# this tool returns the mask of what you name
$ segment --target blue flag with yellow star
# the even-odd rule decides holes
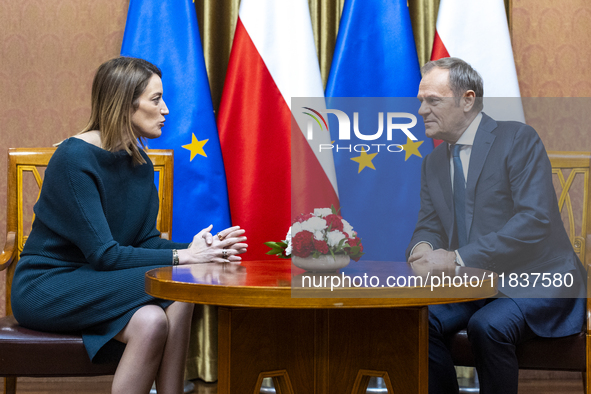
[[[328,114],[341,208],[341,215],[350,222],[361,238],[364,248],[363,260],[405,261],[405,252],[416,223],[420,206],[420,183],[422,159],[432,150],[432,142],[426,140],[422,118],[417,114],[420,104],[416,98],[421,77],[417,54],[406,0],[374,0],[360,1],[346,0],[345,2],[326,91]],[[343,141],[341,133],[344,123],[336,122],[337,116],[332,116],[329,109],[337,109],[344,112],[350,120],[350,139]]]
[[[213,231],[219,231],[231,225],[226,180],[219,141],[194,4],[191,0],[131,0],[122,44],[121,55],[142,58],[155,64],[162,70],[163,98],[169,109],[161,137],[147,142],[150,149],[174,149],[173,241],[190,242],[194,234],[210,224],[214,225]]]

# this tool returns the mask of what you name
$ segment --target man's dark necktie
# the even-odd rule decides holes
[[[467,244],[467,237],[465,223],[465,181],[463,169],[459,154],[462,145],[456,145],[453,146],[454,181],[454,208],[455,218],[458,240],[459,248]]]

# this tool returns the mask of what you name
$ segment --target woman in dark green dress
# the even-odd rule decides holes
[[[109,61],[100,66],[93,82],[91,115],[89,123],[81,133],[62,142],[54,154],[46,170],[43,187],[35,209],[36,218],[15,272],[11,299],[14,316],[22,326],[38,330],[56,332],[82,332],[84,343],[91,359],[96,362],[110,348],[106,344],[116,341],[127,344],[113,380],[112,393],[148,393],[155,379],[159,394],[183,393],[183,377],[193,304],[154,299],[144,292],[144,273],[159,266],[216,262],[235,263],[242,259],[238,255],[246,251],[244,232],[236,226],[222,231],[215,238],[210,234],[211,226],[199,232],[190,244],[177,243],[161,239],[155,225],[158,212],[158,199],[152,163],[143,150],[144,140],[160,137],[168,109],[162,98],[163,93],[160,69],[141,59],[121,57]]]

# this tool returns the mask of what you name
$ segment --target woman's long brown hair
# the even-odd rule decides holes
[[[144,139],[135,135],[131,121],[131,117],[139,105],[139,98],[147,86],[151,77],[155,74],[161,77],[162,73],[158,67],[142,59],[127,57],[118,57],[103,63],[98,69],[93,82],[91,100],[91,114],[88,123],[79,134],[93,130],[99,130],[101,134],[102,148],[111,152],[123,149],[131,155],[135,164],[143,164],[145,161],[139,151],[145,148]]]

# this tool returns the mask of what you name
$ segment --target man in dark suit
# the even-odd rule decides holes
[[[550,337],[565,336],[580,332],[584,319],[584,270],[572,247],[561,220],[551,176],[551,166],[542,142],[533,128],[518,122],[497,122],[482,112],[483,83],[481,77],[468,63],[456,58],[446,58],[424,65],[418,96],[422,104],[419,113],[424,119],[427,136],[445,141],[423,160],[421,184],[421,207],[417,224],[407,251],[407,259],[415,270],[452,269],[458,265],[481,268],[505,274],[505,287],[499,288],[501,295],[494,299],[430,307],[429,393],[458,393],[458,386],[452,359],[446,344],[446,337],[466,327],[474,353],[482,394],[499,393],[517,393],[518,367],[515,345],[535,336]],[[551,278],[572,276],[575,284],[569,288],[556,281],[550,287],[534,286],[534,273],[548,273]],[[519,285],[510,286],[507,281],[511,273],[520,275]]]

